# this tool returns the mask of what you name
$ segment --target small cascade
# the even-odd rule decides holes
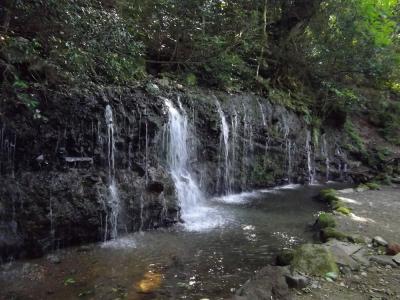
[[[238,128],[239,124],[238,119],[238,114],[236,110],[234,110],[233,115],[231,121],[231,126],[232,130],[231,135],[231,173],[232,173],[230,177],[229,178],[229,185],[231,189],[234,184],[234,182],[236,174],[237,148],[238,142]]]
[[[164,192],[162,192],[159,197],[161,200],[162,206],[162,210],[160,216],[160,222],[162,222],[162,221],[167,219],[168,215],[168,210],[166,201],[165,197]]]
[[[292,171],[292,164],[293,166],[292,159],[292,142],[290,138],[289,139],[290,132],[290,128],[288,124],[287,118],[284,116],[282,116],[282,124],[280,129],[283,135],[283,139],[284,143],[282,144],[282,148],[285,147],[286,156],[287,176],[288,183],[291,183]]]
[[[246,171],[247,165],[248,150],[246,137],[247,137],[246,133],[248,126],[247,115],[246,110],[244,104],[243,105],[243,132],[242,151],[242,155],[241,162],[242,160],[241,171],[241,185],[242,189],[245,188],[247,181]]]
[[[330,165],[329,152],[325,135],[322,138],[321,152],[322,156],[323,157],[325,158],[326,172],[326,181],[329,181],[330,175]]]
[[[53,211],[52,198],[50,195],[49,200],[49,212],[50,226],[50,230],[51,244],[53,248],[55,244],[55,235],[54,220]]]
[[[108,172],[108,182],[109,180],[107,203],[111,211],[109,216],[107,216],[108,221],[106,226],[105,235],[105,239],[107,239],[107,230],[108,222],[110,225],[110,237],[113,239],[118,236],[118,219],[120,211],[120,202],[115,177],[115,139],[114,134],[115,130],[114,125],[114,121],[112,109],[110,105],[107,105],[105,111],[105,119],[107,127],[107,150]]]
[[[309,184],[314,184],[315,182],[315,172],[312,153],[312,149],[311,132],[309,131],[307,131],[306,147],[307,159],[307,163],[309,178]]]
[[[145,176],[146,186],[148,183],[148,168],[149,150],[148,131],[148,123],[146,118],[145,127]]]
[[[266,128],[267,125],[265,113],[264,112],[263,107],[260,101],[257,98],[257,100],[260,110],[262,118],[263,126]]]
[[[287,159],[288,163],[288,167],[287,172],[288,182],[289,184],[293,182],[291,182],[292,172],[292,142],[289,138],[288,140],[287,138],[286,143]]]
[[[13,179],[15,176],[14,171],[15,173],[15,157],[16,145],[17,135],[12,133],[7,130],[5,126],[1,128],[0,143],[0,172],[10,174]]]
[[[169,120],[167,126],[168,130],[167,155],[167,161],[174,183],[177,195],[181,208],[181,218],[184,222],[185,229],[195,231],[208,229],[217,226],[221,222],[212,209],[205,206],[203,193],[201,191],[197,182],[192,174],[189,162],[191,156],[190,149],[189,140],[195,138],[191,134],[189,128],[187,115],[178,98],[179,108],[178,110],[169,99],[165,99],[165,104],[168,110]]]
[[[226,118],[222,109],[219,102],[218,101],[216,102],[220,119],[221,123],[220,149],[221,148],[223,148],[224,161],[224,165],[220,166],[220,170],[224,169],[223,176],[223,189],[224,193],[230,193],[231,191],[230,180],[230,175],[229,152],[229,126],[226,120]]]
[[[142,231],[143,230],[144,220],[143,212],[144,210],[144,201],[143,194],[141,194],[140,199],[140,224],[139,231]]]

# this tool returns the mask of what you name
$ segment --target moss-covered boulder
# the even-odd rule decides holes
[[[336,193],[336,190],[332,189],[325,189],[320,192],[320,196],[321,200],[329,204],[331,204],[334,202],[339,200],[339,199]]]
[[[290,249],[285,249],[277,256],[276,260],[276,264],[279,266],[286,266],[290,265],[293,259],[294,255],[294,250]]]
[[[347,207],[343,206],[341,206],[337,208],[336,207],[336,211],[344,215],[349,215],[351,213],[351,209]]]
[[[320,238],[322,242],[326,242],[331,239],[335,239],[341,241],[348,241],[350,236],[345,233],[339,231],[334,228],[330,227],[328,227],[323,229],[320,232]]]
[[[336,225],[335,219],[334,218],[332,214],[328,213],[321,213],[318,218],[316,222],[316,224],[319,228],[320,229],[331,227],[335,227]]]
[[[381,188],[379,184],[374,182],[369,182],[365,184],[370,190],[380,190]]]
[[[339,270],[337,265],[330,251],[321,245],[309,244],[304,244],[297,249],[294,253],[293,259],[290,267],[294,270],[302,272],[309,275],[320,276],[324,276],[328,273],[334,273],[339,274]]]

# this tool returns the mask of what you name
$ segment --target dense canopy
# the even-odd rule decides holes
[[[252,90],[307,115],[313,114],[323,119],[332,115],[341,124],[349,110],[357,110],[367,105],[375,107],[372,118],[395,141],[399,141],[392,129],[400,124],[395,115],[390,115],[390,124],[381,116],[400,111],[399,101],[392,101],[400,89],[399,14],[400,5],[397,0],[196,0],[100,0],[46,0],[22,1],[6,0],[0,7],[1,18],[0,65],[4,94],[16,96],[17,102],[33,107],[38,104],[34,92],[42,87],[60,84],[76,85],[91,82],[98,84],[129,85],[153,76],[175,80],[190,86],[200,85],[229,91]]]

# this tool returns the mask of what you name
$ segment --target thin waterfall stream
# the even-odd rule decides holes
[[[110,209],[109,215],[106,221],[105,240],[107,239],[108,235],[108,222],[111,228],[109,234],[111,239],[115,239],[118,235],[118,219],[120,211],[120,201],[117,188],[115,176],[115,150],[114,121],[113,112],[111,106],[107,104],[105,111],[105,119],[107,127],[107,150],[108,172],[108,192],[107,203]]]
[[[229,130],[229,126],[224,113],[222,110],[220,103],[217,100],[216,103],[221,124],[221,134],[220,141],[221,149],[223,146],[223,150],[224,162],[223,166],[220,166],[220,170],[223,169],[223,192],[228,194],[232,192],[232,188],[230,184],[230,177],[231,177],[230,173],[229,152],[230,154],[229,143],[229,136],[230,132]]]

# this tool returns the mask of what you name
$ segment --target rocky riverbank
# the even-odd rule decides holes
[[[319,218],[314,226],[325,243],[321,244],[309,244],[303,245],[293,251],[285,251],[278,257],[278,264],[288,266],[278,267],[270,266],[260,271],[240,289],[234,299],[301,299],[382,299],[400,299],[400,231],[400,218],[400,186],[396,185],[380,188],[374,185],[374,190],[368,189],[364,186],[356,189],[338,190],[335,194],[342,207],[334,209],[332,213]],[[344,208],[348,209],[348,213],[338,212]],[[331,233],[328,237],[326,232]]]

